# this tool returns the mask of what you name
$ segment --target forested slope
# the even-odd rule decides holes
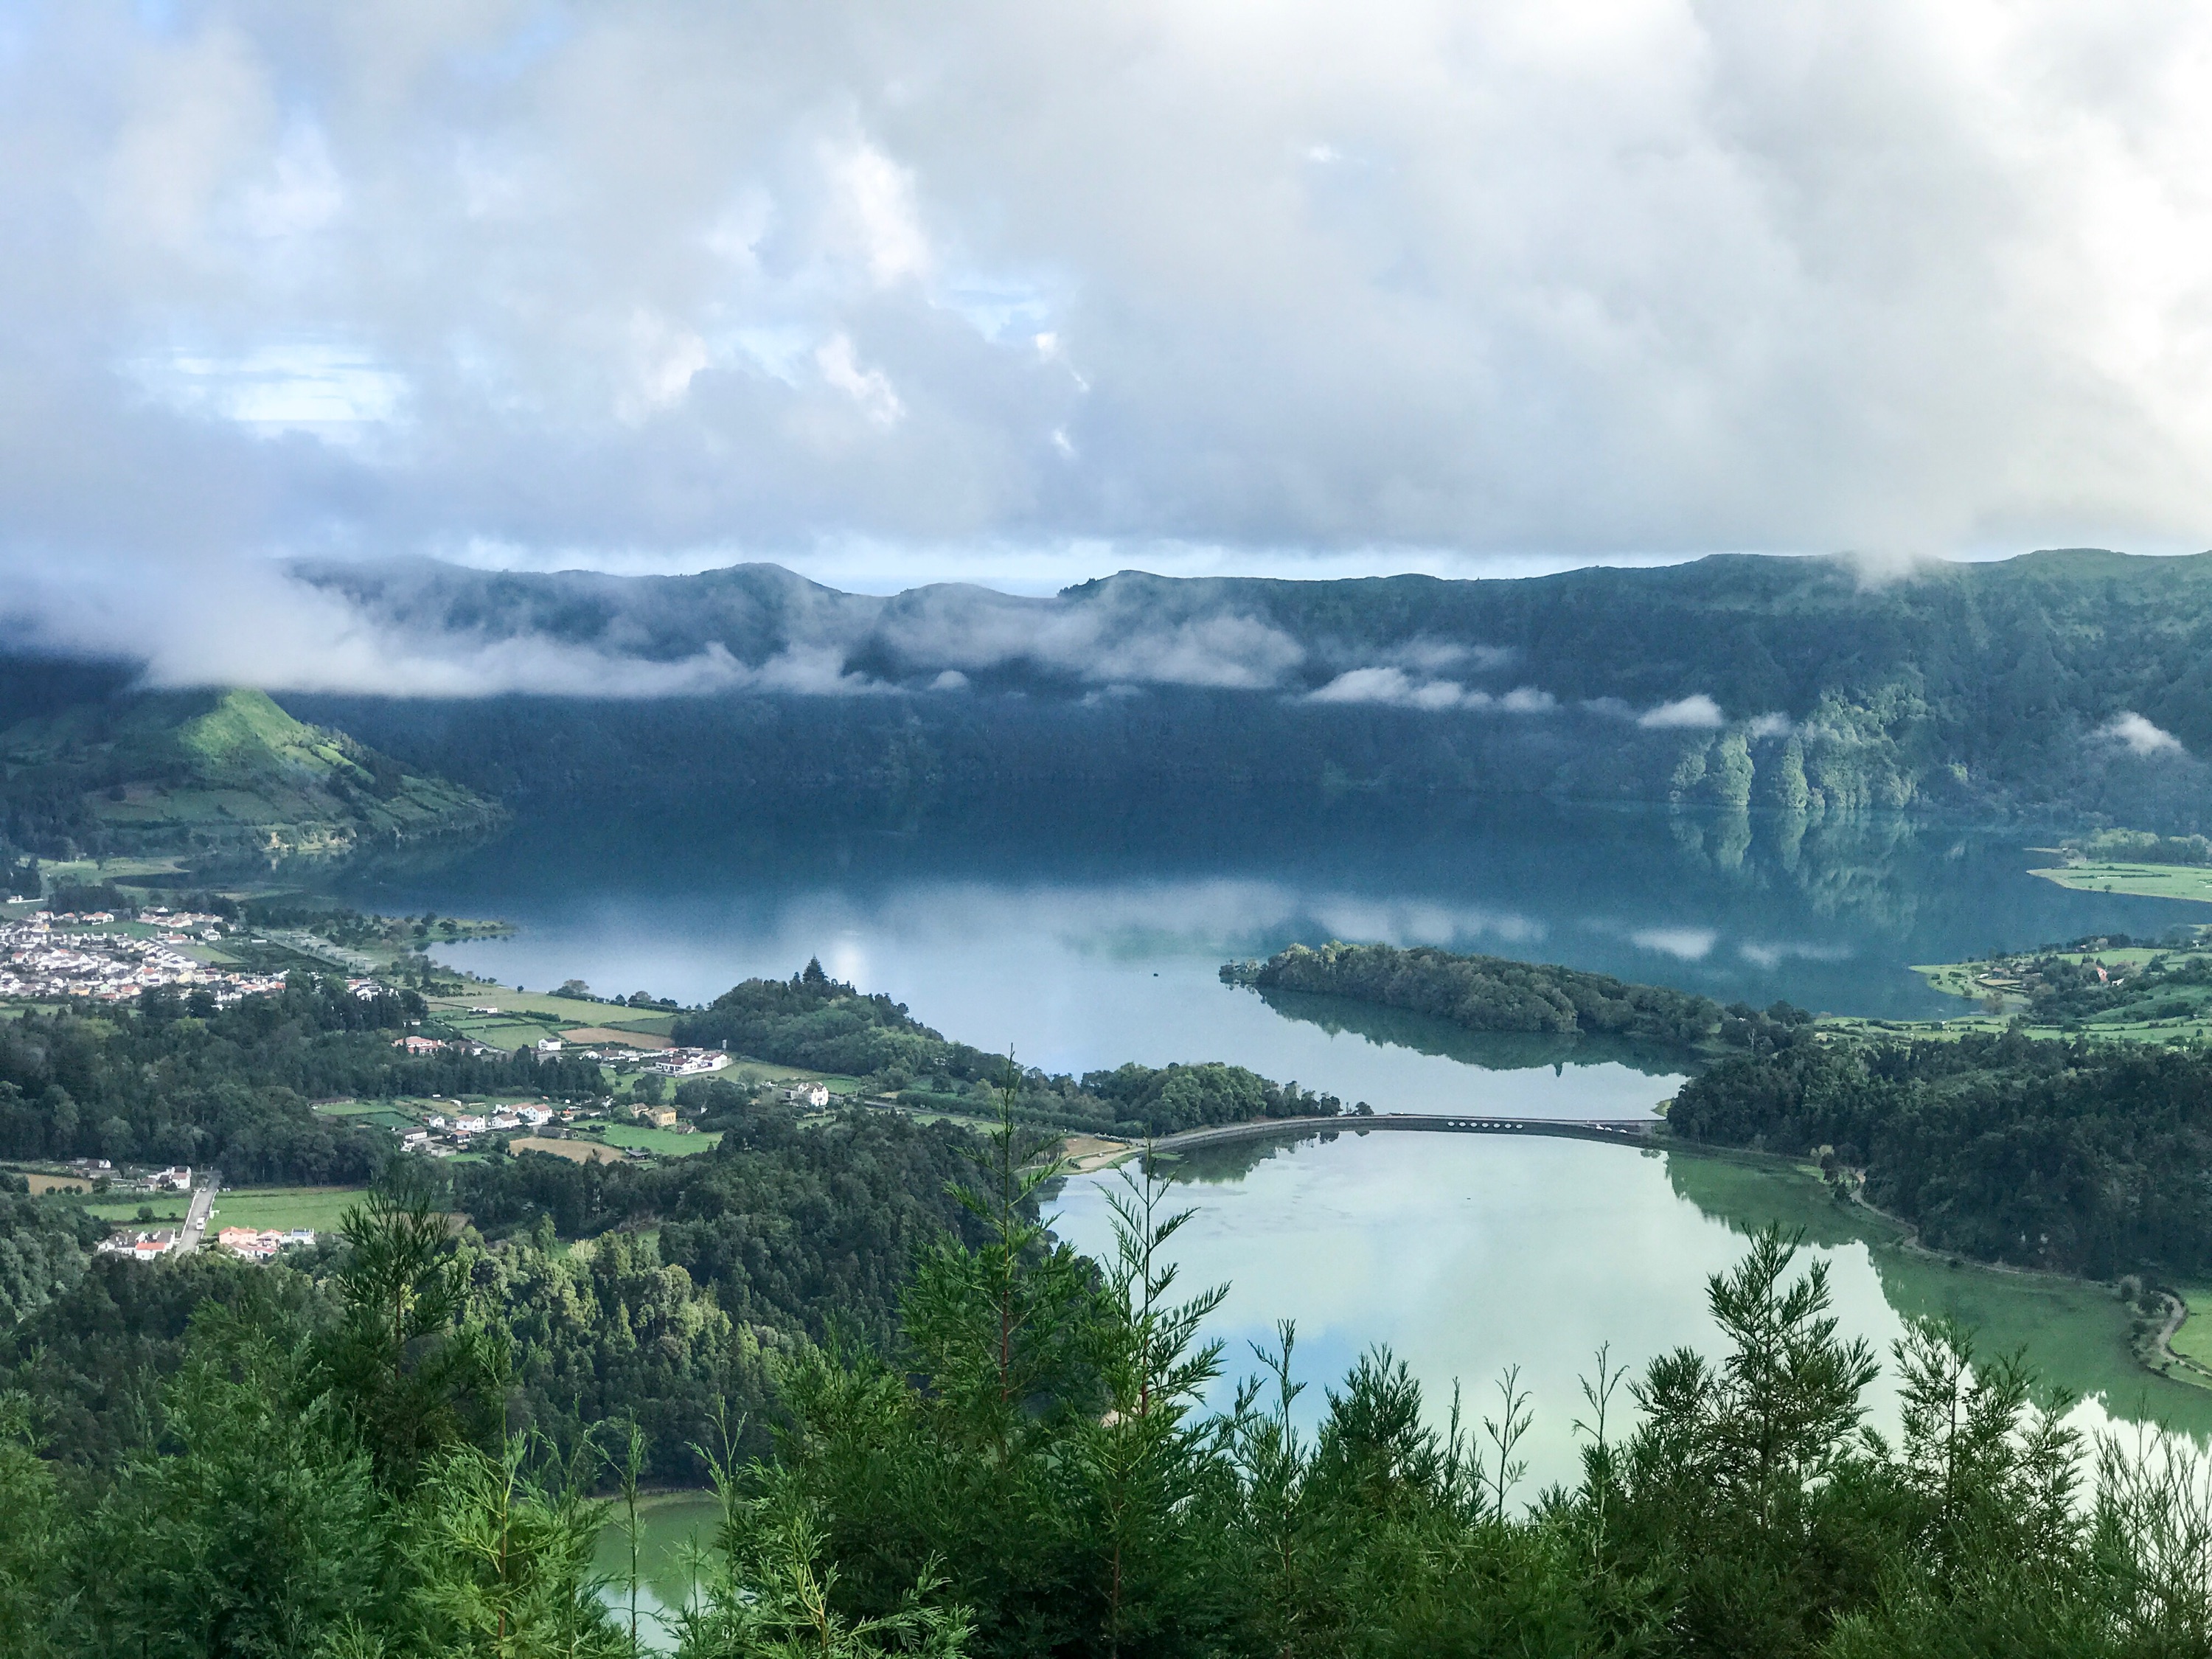
[[[341,732],[304,725],[256,690],[149,693],[105,684],[43,664],[7,663],[7,677],[33,683],[7,701],[34,713],[0,727],[0,855],[28,854],[49,860],[117,856],[177,860],[199,872],[252,873],[290,864],[330,865],[362,853],[482,836],[501,823],[502,811],[491,799],[399,762]],[[28,693],[48,676],[76,697],[54,707]]]
[[[1527,580],[1176,580],[1125,572],[1043,600],[938,588],[881,599],[830,592],[769,566],[649,580],[360,566],[317,577],[392,628],[542,639],[664,665],[719,649],[743,670],[723,692],[664,700],[287,698],[292,706],[446,775],[522,800],[617,799],[666,790],[862,791],[902,808],[980,789],[1323,789],[1685,801],[1814,814],[1917,805],[2112,817],[2166,832],[2212,829],[2212,556],[2159,560],[2074,550],[1878,574],[1845,560],[1726,556],[1656,569],[1590,569]],[[899,692],[867,699],[770,693],[775,664],[834,664],[840,685]],[[2172,742],[2113,723],[2132,713]]]
[[[1786,1046],[1808,1036],[1811,1016],[1782,1003],[1762,1012],[1740,1005],[1725,1008],[1705,996],[1557,965],[1416,947],[1330,942],[1318,948],[1294,945],[1264,962],[1231,963],[1219,970],[1223,981],[1251,988],[1330,996],[1429,1015],[1473,1031],[1546,1033],[1621,1037],[1675,1049],[1722,1052]]]
[[[1842,1171],[1862,1170],[1869,1201],[1918,1225],[1929,1245],[1989,1261],[2107,1277],[2147,1270],[2181,1279],[2212,1268],[2212,1054],[2136,1043],[2034,1040],[2016,1034],[1867,1044],[1806,1045],[1725,1060],[1682,1086],[1668,1115],[1671,1130],[1692,1139],[1823,1158]]]

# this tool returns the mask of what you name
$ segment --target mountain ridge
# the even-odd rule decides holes
[[[112,858],[175,861],[201,874],[343,861],[366,850],[484,832],[501,822],[502,808],[461,787],[405,766],[346,733],[300,722],[263,691],[247,687],[197,691],[131,693],[78,702],[55,712],[18,720],[0,732],[0,804],[4,804],[5,843],[27,854],[59,861]]]

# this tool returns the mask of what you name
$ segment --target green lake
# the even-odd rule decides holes
[[[1776,1163],[1541,1136],[1340,1132],[1206,1149],[1177,1165],[1173,1203],[1195,1211],[1176,1243],[1182,1291],[1230,1285],[1210,1332],[1227,1344],[1218,1401],[1255,1368],[1250,1344],[1270,1341],[1278,1319],[1297,1322],[1297,1370],[1311,1413],[1364,1349],[1383,1345],[1411,1365],[1441,1420],[1456,1380],[1471,1423],[1496,1412],[1496,1379],[1514,1366],[1535,1408],[1526,1495],[1578,1472],[1575,1418],[1586,1414],[1580,1386],[1601,1346],[1632,1370],[1680,1345],[1713,1352],[1719,1337],[1705,1308],[1706,1279],[1738,1259],[1747,1235],[1771,1222],[1805,1234],[1807,1260],[1826,1260],[1843,1332],[1865,1337],[1885,1358],[1907,1315],[1949,1314],[1976,1329],[1984,1352],[2022,1349],[2046,1383],[2080,1397],[2082,1425],[2149,1421],[2201,1436],[2212,1434],[2212,1393],[2146,1371],[2129,1352],[2129,1312],[2105,1286],[1958,1266],[1907,1249],[1881,1218],[1836,1203],[1818,1177]],[[1094,1256],[1110,1252],[1109,1173],[1070,1181],[1059,1196],[1060,1234]],[[1894,1397],[1885,1377],[1870,1403],[1876,1427],[1894,1423]]]

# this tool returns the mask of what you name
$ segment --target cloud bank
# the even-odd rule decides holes
[[[2124,711],[2102,728],[2099,734],[2116,741],[2139,757],[2148,757],[2165,754],[2179,754],[2186,751],[2179,739],[2140,714]]]
[[[497,564],[691,568],[866,547],[894,588],[960,571],[984,548],[1065,577],[1138,562],[1130,549],[1209,549],[1242,566],[1672,556],[1723,548],[1866,550],[1871,561],[2026,543],[2194,545],[2212,521],[2212,193],[2203,186],[2212,11],[2148,3],[1950,9],[1838,0],[1784,8],[1674,0],[1295,2],[1261,13],[1212,0],[1068,9],[975,0],[902,9],[821,0],[300,8],[268,0],[30,3],[0,21],[0,557],[18,597],[57,572],[129,611],[132,592],[234,588],[241,563],[276,556],[433,554]],[[1265,641],[1163,643],[1265,674]],[[309,654],[374,648],[358,626]],[[1424,685],[1465,679],[1402,662]]]

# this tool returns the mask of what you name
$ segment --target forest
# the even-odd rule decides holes
[[[1042,1230],[1036,1202],[1049,1174],[1010,1119],[971,1152],[958,1226],[924,1242],[900,1279],[895,1317],[877,1339],[772,1340],[684,1295],[641,1237],[618,1234],[559,1261],[530,1241],[487,1248],[450,1229],[434,1194],[392,1182],[348,1218],[343,1240],[311,1273],[198,1264],[151,1274],[141,1349],[166,1361],[112,1373],[141,1405],[143,1427],[90,1459],[56,1460],[52,1408],[20,1388],[0,1397],[0,1650],[22,1658],[631,1659],[635,1635],[591,1564],[650,1465],[643,1399],[661,1395],[708,1418],[696,1447],[723,1513],[671,1633],[681,1659],[881,1656],[2199,1656],[2212,1653],[2212,1486],[2192,1453],[2162,1461],[2081,1436],[2014,1359],[1983,1353],[1954,1326],[1916,1322],[1887,1357],[1838,1336],[1823,1266],[1771,1231],[1708,1285],[1717,1354],[1663,1353],[1633,1372],[1593,1355],[1576,1415],[1583,1464],[1572,1484],[1530,1492],[1516,1453],[1533,1408],[1512,1381],[1443,1412],[1391,1353],[1366,1352],[1308,1409],[1293,1327],[1245,1356],[1197,1335],[1221,1289],[1179,1285],[1169,1261],[1181,1221],[1161,1183],[1133,1172],[1116,1196],[1117,1245],[1103,1261],[1078,1257]],[[1899,1434],[1871,1431],[1868,1393],[1886,1364],[1904,1397]],[[619,1402],[589,1391],[603,1371],[646,1391]],[[1225,1401],[1208,1390],[1232,1366],[1250,1377]]]
[[[1323,994],[1429,1015],[1471,1030],[1620,1036],[1686,1050],[1767,1052],[1808,1038],[1812,1015],[1781,1002],[1761,1012],[1740,1004],[1725,1008],[1706,997],[1557,965],[1541,965],[1495,957],[1457,954],[1424,945],[1409,948],[1332,941],[1318,948],[1295,944],[1264,962],[1230,963],[1219,970],[1224,981],[1261,989]]]
[[[1724,1060],[1683,1085],[1668,1114],[1670,1132],[1699,1141],[1815,1158],[1844,1177],[1863,1170],[1866,1200],[1917,1226],[1926,1244],[1980,1260],[2112,1279],[2132,1272],[2189,1276],[2212,1266],[2212,1054],[2085,1037],[2039,1041],[2011,1032],[1853,1044],[1804,1044]]]

